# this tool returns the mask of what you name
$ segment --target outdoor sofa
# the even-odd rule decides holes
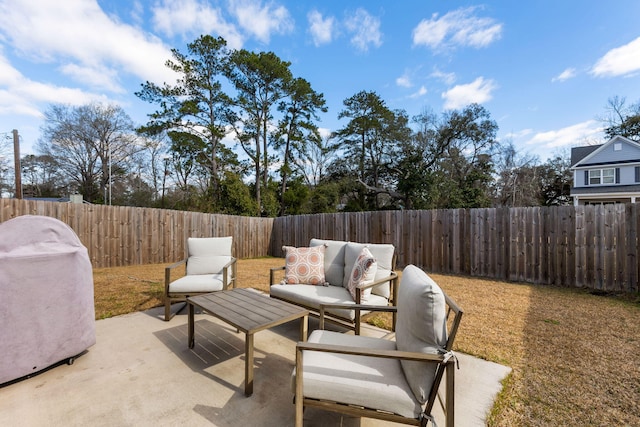
[[[360,305],[369,305],[382,306],[393,305],[397,297],[397,275],[394,270],[396,259],[395,247],[391,244],[382,244],[360,243],[333,240],[311,239],[308,248],[283,247],[286,252],[286,265],[270,269],[270,297],[282,300],[307,308],[314,315],[320,316],[322,321],[326,320],[334,322],[360,333],[361,317],[369,313],[367,309],[362,309]],[[291,276],[296,277],[296,271],[306,272],[318,267],[313,259],[304,259],[304,251],[317,249],[323,247],[320,267],[320,279],[317,284],[313,279],[308,283],[296,283],[291,281]],[[357,264],[363,260],[364,247],[368,250],[375,263],[375,268],[369,269],[364,280],[355,289],[349,290],[349,280],[358,274]],[[279,272],[284,270],[284,279],[278,282]]]

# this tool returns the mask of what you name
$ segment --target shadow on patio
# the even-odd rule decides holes
[[[244,334],[210,316],[196,314],[196,347],[191,351],[187,345],[187,315],[176,315],[171,322],[161,321],[162,308],[96,321],[97,342],[71,366],[61,365],[31,378],[0,388],[0,425],[14,425],[43,426],[47,425],[138,426],[178,425],[231,427],[244,425],[287,426],[294,424],[294,408],[291,387],[291,375],[294,364],[295,344],[299,333],[298,322],[292,322],[255,334],[255,377],[254,394],[250,397],[244,397]],[[460,370],[456,372],[456,425],[484,425],[484,418],[501,386],[500,381],[510,372],[509,368],[460,354]],[[305,426],[384,426],[392,424],[366,419],[343,418],[336,414],[310,409],[305,412]],[[381,330],[368,326],[364,333],[368,335],[382,334]],[[317,328],[317,320],[312,318],[309,326],[310,330]]]

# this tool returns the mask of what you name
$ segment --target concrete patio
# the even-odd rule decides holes
[[[292,426],[294,422],[293,396],[290,385],[298,333],[298,321],[255,334],[255,375],[254,394],[247,398],[244,394],[244,335],[220,321],[204,314],[196,314],[196,347],[191,351],[187,346],[187,321],[186,310],[167,323],[162,320],[162,308],[96,321],[97,343],[71,365],[62,364],[30,378],[0,388],[0,425],[23,426],[172,426],[176,425],[229,427],[236,426]],[[456,371],[456,426],[481,426],[510,368],[459,353],[460,369]],[[305,426],[386,426],[391,424],[375,420],[344,417],[312,408],[305,411]],[[365,335],[380,336],[385,332],[367,325]],[[439,410],[435,415],[438,423],[444,426],[442,414]],[[316,329],[318,320],[311,318],[309,328]]]

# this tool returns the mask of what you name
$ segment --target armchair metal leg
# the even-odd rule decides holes
[[[171,301],[168,297],[165,300],[165,321],[168,321],[177,314],[181,312],[187,305],[186,300],[182,305],[175,313],[171,313]]]
[[[296,386],[295,395],[295,427],[303,427],[303,413],[304,405],[303,407],[304,398],[303,394],[302,359],[302,351],[296,348],[296,373],[295,388]]]
[[[171,301],[169,298],[165,298],[165,314],[164,312],[165,317],[164,319],[165,321],[169,321],[172,317],[171,312]]]
[[[446,373],[446,395],[445,399],[446,403],[446,427],[454,427],[455,423],[454,418],[455,418],[454,413],[455,406],[454,401],[455,385],[454,387],[455,371],[455,363],[451,362],[446,365],[445,375]]]

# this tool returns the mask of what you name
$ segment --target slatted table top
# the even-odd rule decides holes
[[[189,302],[209,314],[220,319],[248,335],[256,332],[309,315],[309,310],[280,300],[271,298],[254,290],[242,288],[235,288],[229,290],[219,291],[187,298]]]

